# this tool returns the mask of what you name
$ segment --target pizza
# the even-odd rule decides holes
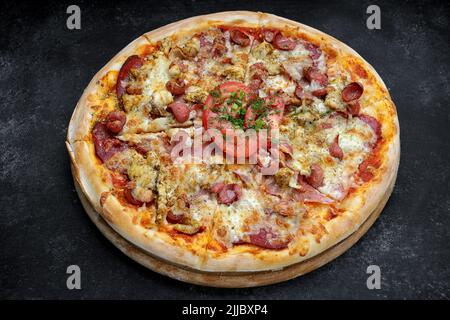
[[[150,254],[173,264],[201,271],[220,272],[239,272],[277,270],[310,258],[330,248],[353,233],[385,198],[396,177],[400,153],[399,126],[395,106],[382,79],[370,65],[352,49],[334,38],[305,25],[266,13],[237,11],[200,16],[177,22],[144,34],[129,44],[96,74],[80,98],[70,121],[66,143],[70,156],[74,178],[91,205],[116,232]]]

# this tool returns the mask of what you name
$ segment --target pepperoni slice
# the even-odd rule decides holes
[[[296,42],[293,40],[289,38],[284,36],[280,33],[279,33],[274,37],[273,42],[273,44],[277,49],[287,51],[293,50],[296,46]]]
[[[122,66],[119,72],[116,85],[116,94],[121,104],[121,98],[124,93],[125,93],[127,85],[127,81],[129,77],[130,70],[132,69],[136,69],[140,68],[143,64],[144,62],[142,58],[136,55],[131,55],[133,56],[129,56]]]
[[[276,35],[278,32],[277,30],[263,29],[262,32],[262,36],[265,41],[271,43],[274,39]]]
[[[250,37],[241,31],[236,29],[234,29],[230,31],[230,37],[233,42],[241,46],[245,47],[249,45],[250,43]]]
[[[297,98],[302,99],[312,99],[312,96],[308,93],[303,90],[302,86],[298,84],[296,88],[294,93]]]
[[[106,118],[106,126],[110,132],[116,134],[120,132],[125,124],[126,120],[126,116],[125,112],[121,111],[112,111],[114,112],[110,112]]]
[[[182,223],[185,219],[185,218],[184,214],[174,214],[171,209],[167,212],[166,219],[169,223],[176,224]]]
[[[126,144],[118,139],[112,137],[107,128],[106,124],[102,122],[97,122],[92,131],[95,149],[96,155],[100,158],[102,162],[105,162],[115,154],[119,152],[123,151],[127,148]]]
[[[370,126],[377,136],[379,139],[381,136],[381,125],[378,121],[378,120],[371,116],[362,114],[363,115],[359,115],[358,118],[366,123]]]
[[[313,96],[321,98],[321,97],[326,96],[328,92],[326,88],[320,88],[322,89],[318,89],[311,92],[311,93]]]
[[[177,122],[182,123],[186,122],[189,118],[190,113],[190,109],[188,105],[186,103],[179,101],[170,104],[167,108],[167,110],[172,112]]]
[[[249,243],[263,248],[270,249],[279,250],[287,248],[290,240],[282,239],[279,238],[279,235],[275,234],[271,229],[261,228],[258,232],[249,235]]]
[[[210,189],[211,192],[216,193],[220,192],[224,187],[225,185],[225,183],[221,182],[217,183],[216,183],[211,186]]]
[[[217,197],[218,203],[223,204],[229,205],[234,202],[239,200],[242,195],[242,188],[237,184],[233,184],[215,183],[210,189],[211,192],[216,193]]]
[[[303,74],[304,76],[309,82],[316,81],[320,84],[324,86],[327,85],[328,81],[328,79],[327,75],[322,73],[315,67],[309,67],[305,69]]]
[[[181,95],[185,93],[186,86],[183,80],[181,79],[176,79],[178,80],[172,79],[166,83],[166,89],[174,95]]]
[[[306,182],[313,187],[317,189],[319,187],[323,185],[324,176],[323,169],[317,164],[312,164],[310,170],[311,168],[311,172],[309,176],[305,178]]]
[[[305,42],[304,45],[304,46],[309,52],[309,56],[314,60],[318,59],[321,55],[322,51],[321,52],[320,48],[313,44],[309,42]]]
[[[124,195],[127,201],[132,204],[138,206],[142,206],[144,203],[140,201],[135,199],[132,194],[132,190],[130,188],[126,188],[125,190],[124,188]]]
[[[332,144],[329,147],[329,151],[330,155],[341,160],[343,159],[343,152],[339,145],[339,135],[337,135],[334,140]]]
[[[344,102],[348,102],[359,99],[363,93],[364,90],[362,85],[360,83],[356,82],[352,82],[345,87],[342,92],[342,98]]]

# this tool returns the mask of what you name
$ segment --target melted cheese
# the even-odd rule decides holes
[[[161,54],[156,59],[152,61],[151,65],[148,67],[149,71],[148,71],[146,80],[144,82],[144,87],[143,91],[144,95],[151,96],[153,92],[163,90],[165,89],[165,85],[170,78],[169,73],[169,68],[170,62],[165,56]]]

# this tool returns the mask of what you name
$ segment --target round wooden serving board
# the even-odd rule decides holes
[[[392,192],[396,178],[396,172],[384,196],[377,207],[357,230],[345,239],[323,252],[309,259],[276,271],[216,273],[218,272],[204,272],[176,265],[152,255],[131,243],[125,239],[109,226],[107,222],[95,211],[82,191],[77,181],[75,179],[75,186],[82,204],[88,215],[104,236],[116,246],[120,250],[130,258],[151,270],[178,280],[195,284],[214,287],[236,288],[251,287],[267,285],[285,281],[303,275],[316,269],[336,258],[347,250],[363,236],[379,216],[387,201]]]

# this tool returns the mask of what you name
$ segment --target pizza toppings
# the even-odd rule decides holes
[[[183,80],[179,78],[180,79],[172,79],[167,82],[166,85],[167,90],[174,95],[181,95],[185,93],[186,87],[186,86]]]
[[[233,42],[241,46],[245,47],[249,45],[250,43],[250,39],[248,35],[247,35],[243,32],[237,29],[234,29],[230,31],[230,37]]]
[[[304,76],[309,82],[313,82],[314,81],[323,86],[327,85],[328,81],[328,79],[327,75],[321,72],[320,71],[318,68],[314,67],[309,67],[304,70]]]
[[[248,235],[248,241],[249,243],[263,248],[270,249],[280,250],[288,247],[290,239],[282,239],[275,233],[270,229],[265,228],[261,228],[258,232]]]
[[[125,112],[121,111],[115,111],[110,113],[109,113],[106,119],[106,126],[108,130],[114,134],[116,134],[120,132],[125,124],[126,120],[126,116]]]
[[[293,50],[296,46],[296,42],[293,40],[289,38],[284,36],[280,33],[277,33],[273,40],[273,44],[277,49],[287,51]]]
[[[365,182],[370,181],[374,176],[374,171],[380,166],[380,162],[378,158],[375,156],[371,155],[359,165],[358,169],[359,171],[359,177]]]
[[[363,93],[363,87],[360,83],[356,82],[352,82],[345,87],[342,92],[342,98],[344,102],[348,102],[356,100],[360,98]]]
[[[127,201],[132,204],[138,206],[142,206],[144,202],[140,201],[135,199],[132,193],[132,189],[128,188],[127,188],[125,189],[124,190],[124,195]]]
[[[130,71],[133,69],[137,69],[141,67],[144,63],[142,58],[136,55],[129,56],[122,66],[119,72],[116,85],[116,93],[120,103],[122,104],[121,99],[124,93],[126,92],[127,84],[130,75]]]
[[[231,184],[217,183],[212,186],[211,185],[210,191],[216,194],[217,196],[217,200],[219,204],[224,204],[229,205],[233,203],[234,202],[239,200],[242,194],[242,188],[237,184]]]
[[[106,124],[103,122],[97,122],[92,132],[95,149],[96,155],[100,158],[102,162],[105,162],[115,154],[124,150],[127,148],[126,144],[112,136],[109,131]]]
[[[344,155],[343,156],[343,152],[339,145],[339,135],[337,135],[330,146],[329,147],[329,151],[330,155],[340,160],[342,160]]]
[[[309,52],[309,56],[312,58],[310,59],[316,60],[320,57],[322,53],[320,49],[320,48],[313,44],[309,42],[306,42],[303,44],[306,50],[307,49]]]
[[[360,105],[358,101],[356,100],[355,100],[347,103],[347,112],[353,116],[355,116],[359,115],[360,109]]]
[[[179,101],[175,102],[174,102],[167,107],[168,111],[172,112],[177,122],[182,123],[186,122],[189,118],[190,112],[191,111],[189,107],[186,103]]]
[[[304,176],[298,176],[298,187],[292,190],[292,196],[295,201],[302,201],[304,202],[328,204],[335,202],[325,195],[320,192],[312,186],[306,182]]]
[[[311,166],[310,171],[311,171],[310,175],[305,178],[306,182],[310,185],[315,188],[317,188],[323,185],[324,175],[323,170],[319,164],[316,163]]]
[[[368,124],[372,129],[375,133],[378,138],[382,137],[381,136],[381,126],[377,119],[371,116],[362,114],[358,118]]]

